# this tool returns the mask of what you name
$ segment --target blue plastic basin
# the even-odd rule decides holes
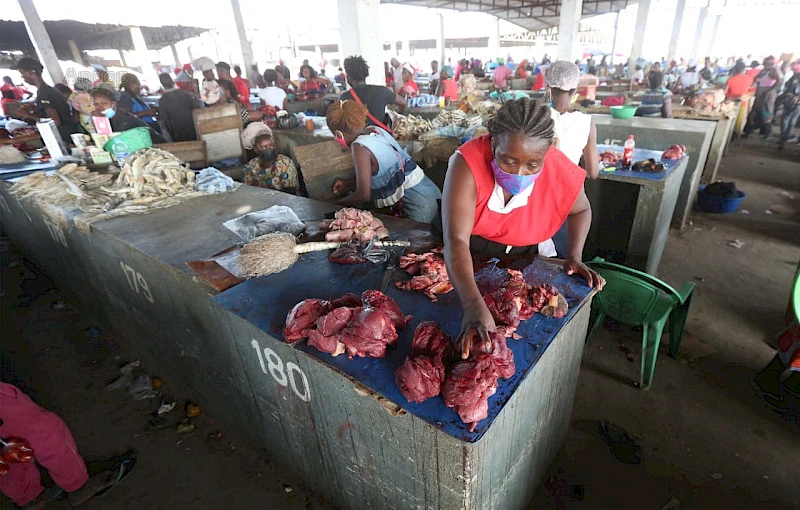
[[[726,198],[704,194],[705,187],[701,187],[698,192],[698,205],[705,211],[713,213],[728,214],[735,212],[739,207],[746,195],[744,192],[737,190],[739,195],[737,198]]]

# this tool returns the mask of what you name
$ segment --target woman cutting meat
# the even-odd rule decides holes
[[[472,254],[493,255],[507,254],[522,256],[534,255],[555,256],[555,250],[551,238],[566,219],[569,232],[569,250],[563,266],[567,274],[581,274],[593,288],[602,289],[605,280],[581,262],[584,243],[591,224],[591,208],[583,189],[586,173],[551,144],[554,134],[549,106],[526,98],[505,103],[488,124],[489,135],[477,138],[465,144],[451,157],[445,182],[442,208],[446,267],[451,281],[458,293],[464,312],[460,342],[462,353],[467,354],[473,338],[477,335],[490,345],[488,333],[495,330],[495,323],[477,287],[474,277]]]
[[[332,190],[335,196],[343,196],[336,203],[358,207],[368,202],[376,208],[391,208],[403,216],[422,223],[430,223],[438,211],[438,200],[442,198],[440,190],[388,132],[378,127],[366,127],[367,107],[354,101],[340,101],[332,103],[327,112],[327,124],[339,143],[351,151],[356,175],[354,179],[336,179]]]

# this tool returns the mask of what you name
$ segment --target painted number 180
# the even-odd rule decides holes
[[[304,372],[293,362],[286,362],[285,367],[281,358],[271,349],[267,347],[263,349],[263,355],[259,344],[254,338],[251,343],[252,347],[256,350],[262,371],[266,374],[269,373],[279,385],[285,387],[289,384],[296,396],[305,402],[310,402],[311,398],[309,384]],[[300,385],[299,389],[297,379],[299,379]]]
[[[146,281],[142,275],[131,267],[123,262],[119,262],[131,289],[132,290],[141,295],[151,303],[155,303],[148,285]]]

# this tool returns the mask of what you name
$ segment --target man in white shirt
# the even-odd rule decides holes
[[[635,71],[631,77],[630,82],[630,86],[632,90],[637,88],[641,85],[644,80],[644,71],[640,65],[636,65]]]
[[[277,86],[278,74],[274,69],[269,69],[264,72],[263,78],[266,86],[259,91],[258,96],[260,97],[262,105],[271,106],[282,110],[286,108],[287,95],[285,91]]]
[[[697,62],[694,58],[688,61],[688,67],[686,71],[680,74],[675,92],[683,92],[691,89],[697,86],[700,82],[700,78],[699,74],[696,70]]]

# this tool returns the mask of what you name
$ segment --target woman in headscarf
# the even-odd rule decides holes
[[[485,72],[483,68],[482,63],[479,59],[475,59],[472,65],[471,71],[469,72],[477,78],[485,78]]]
[[[155,131],[161,134],[161,129],[155,116],[156,112],[140,97],[141,85],[138,78],[134,74],[127,73],[122,75],[121,80],[121,91],[119,95],[118,104],[119,108],[128,112],[141,119]]]
[[[459,343],[464,358],[474,338],[489,342],[489,332],[495,331],[495,323],[476,284],[472,255],[478,254],[491,256],[509,254],[519,256],[556,255],[551,238],[566,220],[569,227],[569,250],[563,266],[567,274],[580,274],[592,286],[602,290],[604,279],[582,262],[583,247],[591,224],[591,208],[583,188],[586,173],[552,145],[554,133],[550,110],[546,104],[525,98],[506,102],[488,123],[489,134],[466,143],[451,157],[446,176],[442,206],[445,259],[448,274],[461,302],[464,312]]]
[[[446,98],[451,101],[458,101],[458,88],[454,78],[454,69],[450,66],[443,66],[441,71],[439,84],[435,95]]]
[[[405,98],[408,97],[413,97],[419,95],[419,88],[414,79],[416,71],[410,64],[405,63],[402,70],[403,85],[399,90],[398,95]]]
[[[527,72],[528,59],[523,59],[519,64],[515,72],[515,78],[523,79],[527,78],[528,73]]]
[[[334,194],[341,197],[337,203],[361,208],[366,202],[378,209],[389,208],[393,212],[422,223],[430,223],[438,212],[438,202],[441,198],[441,192],[403,148],[399,146],[392,136],[381,128],[366,125],[367,107],[352,100],[340,101],[331,105],[327,112],[327,124],[339,143],[351,151],[356,173],[355,178],[347,180],[337,179],[332,190]]]
[[[242,143],[245,149],[254,151],[257,155],[246,164],[244,174],[244,183],[248,185],[278,190],[297,195],[300,189],[300,178],[299,173],[292,159],[287,156],[277,153],[272,131],[264,122],[251,122],[243,131],[241,137]]]

